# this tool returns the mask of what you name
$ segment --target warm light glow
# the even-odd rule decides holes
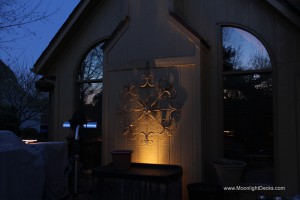
[[[126,141],[120,138],[120,144],[126,145],[127,148],[134,151],[132,158],[133,162],[159,164],[170,164],[171,135],[175,134],[177,125],[181,115],[181,105],[177,99],[177,92],[175,88],[173,88],[174,82],[174,77],[169,80],[169,78],[155,78],[154,74],[152,74],[149,65],[138,81],[129,81],[127,85],[124,86],[122,94],[122,102],[123,106],[119,109],[123,122],[122,129],[123,136],[126,136]]]
[[[133,158],[133,162],[143,163],[156,164],[169,164],[169,160],[170,154],[169,155],[170,143],[170,136],[165,135],[167,134],[163,134],[158,136],[153,135],[149,136],[149,140],[152,141],[151,144],[146,144],[139,142],[143,139],[143,135],[138,136],[136,142],[136,148],[134,151]]]
[[[25,139],[21,141],[25,142],[25,144],[30,144],[35,143],[38,141],[35,139]]]
[[[224,135],[228,137],[233,137],[234,135],[234,131],[224,131]]]

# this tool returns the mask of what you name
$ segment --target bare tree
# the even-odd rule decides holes
[[[12,113],[16,118],[16,126],[19,128],[25,122],[29,120],[34,121],[38,124],[40,121],[41,115],[48,105],[48,98],[47,93],[42,92],[38,91],[35,87],[35,83],[39,77],[30,71],[29,67],[26,64],[21,67],[19,65],[14,68],[14,70],[17,81],[10,79],[4,80],[0,86],[0,92],[4,98],[2,101],[2,105],[6,107],[8,112]]]
[[[263,50],[265,49],[260,48],[259,50],[259,48],[250,56],[248,65],[252,67],[251,68],[255,70],[266,69],[271,69],[271,63],[270,58],[266,51]]]
[[[0,50],[8,54],[11,48],[7,44],[18,40],[19,39],[32,35],[36,34],[29,28],[26,26],[34,22],[45,20],[55,12],[51,12],[46,8],[42,8],[42,0],[25,0],[21,1],[17,0],[0,0]]]

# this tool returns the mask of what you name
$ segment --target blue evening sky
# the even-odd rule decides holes
[[[27,65],[32,66],[44,50],[45,50],[49,43],[66,20],[76,6],[80,0],[41,0],[42,4],[39,7],[40,12],[46,11],[47,13],[54,13],[45,20],[35,22],[27,25],[26,28],[29,32],[25,32],[19,31],[18,36],[20,39],[6,43],[5,45],[9,47],[9,50],[0,52],[0,57],[7,65],[13,66],[16,60],[20,63],[26,62]],[[39,0],[30,0],[29,3],[36,5]],[[11,34],[13,38],[11,39],[15,39],[17,35]],[[9,36],[6,36],[6,40],[10,40]],[[33,34],[28,33],[30,32],[35,33]]]

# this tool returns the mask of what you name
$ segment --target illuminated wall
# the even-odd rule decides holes
[[[128,16],[118,27],[117,32],[104,48],[103,115],[103,164],[108,164],[112,161],[111,152],[118,149],[128,149],[133,150],[132,161],[142,163],[167,164],[175,164],[183,167],[182,184],[184,188],[187,183],[201,179],[202,172],[201,145],[201,108],[200,89],[202,54],[204,59],[206,48],[201,42],[201,38],[194,34],[184,25],[168,12],[170,6],[167,1],[153,0],[155,1],[141,1],[130,4]],[[171,103],[162,100],[169,96]],[[182,196],[187,196],[185,187]],[[160,84],[165,87],[156,86]]]
[[[136,147],[136,153],[133,160],[137,162],[150,163],[169,163],[169,158],[168,160],[170,138],[175,131],[181,114],[181,105],[176,98],[177,96],[177,92],[173,85],[174,77],[166,77],[172,80],[167,80],[164,76],[158,80],[153,76],[150,68],[147,68],[142,76],[136,78],[140,79],[131,81],[124,87],[121,97],[122,107],[118,110],[121,116],[122,126],[122,135],[127,137],[127,140],[134,141],[131,148]]]

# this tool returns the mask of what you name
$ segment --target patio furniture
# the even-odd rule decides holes
[[[67,177],[63,175],[67,164],[67,145],[63,142],[47,142],[31,144],[26,144],[12,132],[8,131],[0,131],[0,178],[1,176],[0,185],[0,199],[11,200],[28,200],[55,199],[60,199],[66,196],[68,192],[68,188]]]
[[[8,131],[0,131],[0,196],[1,199],[10,200],[38,200],[43,199],[43,197],[45,178],[44,163],[42,155],[36,151],[32,148],[28,146],[19,138],[12,132]]]
[[[45,178],[45,182],[44,197],[47,199],[60,199],[68,195],[68,178],[65,174],[65,170],[68,164],[67,146],[66,142],[41,142],[39,143],[27,144],[42,155],[44,162]]]

